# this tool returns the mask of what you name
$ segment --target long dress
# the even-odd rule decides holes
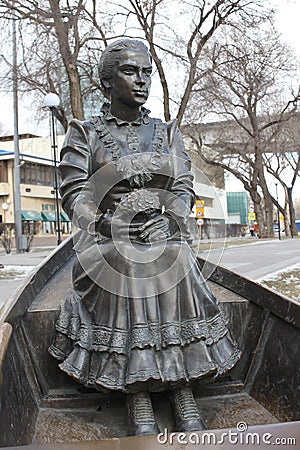
[[[83,230],[75,244],[77,259],[73,268],[73,288],[71,296],[65,300],[56,324],[56,339],[48,350],[60,363],[60,368],[85,386],[128,393],[174,389],[223,374],[235,365],[241,354],[230,335],[225,318],[201,273],[194,254],[188,243],[188,219],[194,196],[189,158],[185,151],[181,135],[174,121],[167,124],[148,116],[149,111],[143,108],[139,119],[129,123],[113,117],[106,105],[101,115],[86,122],[71,120],[61,154],[60,172],[62,180],[61,192],[64,209],[76,225]],[[160,242],[146,243],[139,238],[139,226],[162,213],[176,220],[177,228],[171,237]],[[97,231],[95,217],[107,213],[119,220],[112,227],[112,238],[101,236]],[[124,231],[121,222],[126,225]]]

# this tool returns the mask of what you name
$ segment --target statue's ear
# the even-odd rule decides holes
[[[103,94],[106,98],[110,100],[110,96],[111,84],[109,80],[101,80],[100,82],[101,90]]]
[[[111,88],[111,84],[110,80],[101,80],[102,83],[105,89],[109,89]]]

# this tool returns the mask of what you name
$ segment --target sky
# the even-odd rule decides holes
[[[281,33],[283,40],[293,48],[300,64],[300,33],[299,28],[300,6],[300,0],[266,0],[266,2],[271,4],[276,9],[275,22],[277,27]],[[30,122],[24,118],[33,117],[32,111],[27,108],[24,101],[19,100],[19,132],[23,133],[27,132],[35,134],[43,134],[47,133],[48,124],[44,122],[38,124],[34,121]],[[1,104],[0,113],[0,122],[3,126],[5,134],[13,134],[13,111],[12,106],[13,104],[12,95],[0,95],[0,100]],[[154,115],[160,115],[154,111],[150,103],[149,107]],[[41,103],[43,103],[43,99],[41,96]]]
[[[276,24],[279,30],[282,34],[283,38],[295,51],[300,61],[300,31],[299,27],[300,9],[300,0],[272,0],[270,4],[273,4],[276,9]]]

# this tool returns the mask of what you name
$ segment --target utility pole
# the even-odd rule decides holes
[[[16,22],[16,18],[13,18],[12,24],[13,46],[13,100],[14,122],[14,213],[15,231],[16,251],[20,253],[21,247],[22,224],[21,217],[21,205],[20,182],[20,165],[19,142],[18,117],[18,88],[17,65],[17,45]]]

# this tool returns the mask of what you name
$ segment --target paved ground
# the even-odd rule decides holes
[[[35,237],[33,243],[32,249],[28,252],[17,254],[14,249],[10,254],[6,254],[2,245],[0,245],[0,264],[4,265],[4,267],[15,266],[35,266],[48,256],[51,251],[57,246],[57,238],[53,234],[41,237]],[[23,280],[19,278],[17,279],[0,279],[0,306],[8,298],[9,298],[22,282]],[[69,236],[63,236],[64,240]]]
[[[300,262],[300,237],[293,239],[286,239],[279,241],[278,239],[270,240],[253,240],[253,243],[245,245],[234,246],[223,249],[213,250],[201,254],[202,258],[205,254],[209,261],[219,264],[227,268],[254,280],[261,278],[266,275],[285,268]]]
[[[280,270],[296,263],[300,263],[300,238],[295,239],[275,240],[254,240],[249,243],[249,239],[245,241],[245,245],[241,245],[201,252],[200,257],[207,257],[210,261],[221,265],[255,280],[260,278],[267,274]],[[10,254],[6,254],[3,248],[0,248],[0,263],[7,267],[12,265],[25,266],[37,266],[57,245],[55,236],[47,236],[44,238],[36,238],[32,249],[29,253],[16,254],[14,251]],[[22,283],[22,279],[12,280],[0,279],[0,306],[14,291]]]
[[[35,267],[37,265],[47,257],[50,252],[54,247],[45,247],[43,250],[32,251],[28,253],[16,254],[15,252],[8,254],[0,252],[0,264],[3,264],[5,269],[11,266],[31,266]],[[16,289],[21,284],[23,280],[19,278],[17,279],[0,279],[0,306]]]

